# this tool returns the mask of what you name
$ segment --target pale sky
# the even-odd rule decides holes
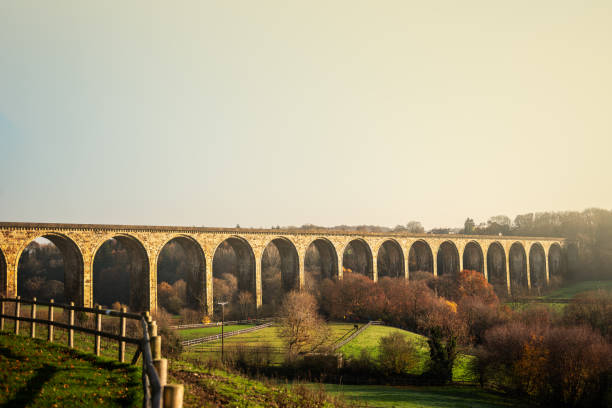
[[[468,215],[480,223],[492,215],[551,210],[581,210],[588,207],[612,208],[612,2],[608,1],[251,1],[48,1],[0,0],[0,221],[18,221],[268,227],[275,225],[400,224],[419,219],[426,227],[461,226]]]

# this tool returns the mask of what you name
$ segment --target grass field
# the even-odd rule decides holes
[[[418,364],[411,372],[411,374],[421,374],[426,368],[427,361],[429,360],[429,348],[425,337],[408,331],[392,327],[386,326],[373,325],[369,327],[363,332],[350,342],[343,346],[340,350],[345,356],[350,357],[358,356],[362,348],[371,351],[373,357],[378,357],[378,343],[380,338],[388,335],[394,332],[398,332],[407,336],[407,338],[415,344],[419,360]],[[471,382],[475,380],[473,376],[468,372],[467,367],[469,361],[474,358],[471,355],[459,354],[455,363],[453,370],[453,380]]]
[[[213,407],[240,407],[257,408],[280,407],[314,407],[321,408],[348,407],[353,405],[336,401],[337,397],[329,397],[320,385],[306,386],[299,385],[293,386],[272,381],[260,381],[221,369],[200,364],[195,365],[186,361],[178,361],[172,363],[168,378],[171,382],[184,384],[185,388],[184,407],[188,408]]]
[[[386,408],[475,408],[530,407],[525,404],[496,393],[487,391],[474,386],[415,387],[404,386],[400,387],[394,386],[368,386],[336,385],[326,384],[325,389],[329,394],[342,397],[349,401],[350,405],[355,407]]]
[[[177,331],[182,340],[188,340],[208,336],[219,334],[221,333],[221,326],[211,326],[213,327],[208,327],[189,329],[182,329]],[[228,325],[224,326],[224,332],[229,332],[249,328],[255,326],[252,324],[243,324],[239,325]]]
[[[547,295],[543,296],[544,299],[566,299],[571,298],[580,292],[596,290],[601,289],[609,291],[612,291],[612,281],[585,281],[569,286],[558,289]]]
[[[2,332],[0,336],[0,407],[51,407],[81,407],[90,406],[107,407],[130,406],[137,407],[142,405],[142,392],[139,366],[133,366],[89,355],[38,339],[31,339]]]
[[[224,339],[225,347],[231,347],[236,344],[245,344],[252,346],[267,345],[274,349],[274,362],[281,362],[284,356],[285,345],[278,335],[278,328],[274,326],[270,326],[253,332],[241,334]],[[189,347],[184,353],[188,357],[203,356],[220,353],[221,341],[217,341],[209,342]],[[354,331],[353,324],[347,323],[329,323],[330,332],[330,341],[334,342],[345,337]]]

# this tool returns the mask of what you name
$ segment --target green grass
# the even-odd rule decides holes
[[[226,347],[231,347],[236,344],[245,344],[249,346],[255,346],[266,345],[271,347],[275,350],[273,360],[275,362],[282,362],[284,355],[285,345],[283,341],[278,335],[278,327],[272,326],[255,331],[234,336],[224,339],[224,343]],[[200,356],[204,353],[216,355],[220,353],[221,344],[221,340],[210,342],[188,347],[184,354],[187,358],[192,357]],[[345,323],[329,323],[330,332],[330,340],[335,341],[347,335],[353,331],[353,324]]]
[[[601,289],[608,291],[612,291],[612,281],[585,281],[565,287],[559,289],[543,297],[546,299],[566,299],[571,298],[577,294],[581,292],[590,291]]]
[[[395,332],[399,332],[407,336],[408,340],[415,344],[418,358],[418,364],[409,372],[412,374],[421,374],[426,368],[429,357],[429,348],[426,337],[421,335],[397,328],[379,325],[372,325],[340,349],[343,354],[349,358],[358,356],[363,348],[369,350],[374,358],[378,357],[379,351],[379,342],[380,338]],[[471,382],[476,380],[469,372],[467,368],[468,364],[474,357],[469,355],[459,354],[455,363],[453,370],[453,380]]]
[[[182,340],[187,340],[219,334],[221,333],[221,326],[211,326],[213,327],[208,327],[189,329],[182,329],[177,331]],[[224,332],[229,332],[249,328],[255,326],[252,324],[243,324],[239,325],[228,325],[224,326]]]
[[[352,406],[361,407],[432,408],[478,408],[527,407],[529,406],[499,394],[487,391],[474,386],[415,387],[403,386],[370,386],[336,385],[328,384],[324,387],[329,394],[342,397],[349,400]]]
[[[185,384],[184,408],[199,407],[243,407],[256,408],[279,407],[315,407],[322,408],[345,407],[350,406],[327,396],[320,386],[314,387],[290,386],[269,381],[260,381],[201,363],[195,364],[183,360],[172,362],[168,377],[171,382]]]
[[[33,339],[0,332],[0,406],[12,406],[45,407],[49,406],[70,407],[98,406],[103,407],[130,406],[137,407],[142,404],[142,392],[139,366],[133,366],[90,355],[39,339]]]

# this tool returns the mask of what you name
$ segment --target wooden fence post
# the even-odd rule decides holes
[[[96,356],[100,356],[100,349],[101,339],[100,335],[101,329],[101,309],[102,309],[100,305],[97,306],[96,321],[96,329],[97,333],[95,336],[95,342],[94,351],[96,355]]]
[[[163,408],[182,408],[183,402],[184,386],[181,384],[168,384],[163,387]]]
[[[35,320],[36,318],[36,303],[37,299],[35,296],[31,305],[31,319]],[[36,322],[32,321],[30,327],[30,336],[31,338],[35,338],[36,328],[35,323]]]
[[[69,319],[69,329],[68,344],[70,348],[74,348],[74,328],[73,330],[74,322],[74,302],[70,302]]]
[[[152,354],[152,358],[153,360],[157,360],[162,358],[161,349],[161,343],[162,339],[161,336],[155,336],[150,339],[150,343]]]
[[[5,311],[5,306],[4,301],[0,299],[0,314],[3,315],[4,315]],[[4,321],[5,323],[4,317],[0,317],[0,331],[4,330],[5,325]]]
[[[15,306],[15,324],[14,331],[17,336],[19,333],[19,322],[18,318],[20,317],[20,296],[18,296],[16,297]]]
[[[53,323],[54,319],[54,309],[53,305],[54,303],[54,299],[51,299],[48,311],[48,319],[50,322],[48,325],[48,340],[49,342],[53,342],[54,336],[54,327]]]
[[[164,358],[161,359],[153,360],[153,364],[158,374],[160,382],[160,384],[163,388],[167,383],[167,378],[168,360]]]
[[[120,334],[121,338],[125,337],[126,333],[126,319],[124,315],[122,314],[126,313],[126,308],[122,306],[121,310],[120,325]],[[125,360],[125,342],[121,339],[119,342],[119,352],[118,350],[119,361],[123,363]]]

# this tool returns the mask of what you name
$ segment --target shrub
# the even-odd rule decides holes
[[[389,374],[401,374],[415,367],[418,361],[414,345],[402,334],[398,332],[394,332],[387,336],[381,337],[379,341],[379,353],[378,362],[383,371]]]
[[[452,381],[452,369],[457,355],[456,346],[456,339],[453,335],[445,340],[441,330],[438,327],[432,330],[430,338],[428,339],[428,343],[430,350],[430,358],[426,375],[431,378],[444,384]]]
[[[564,321],[568,324],[580,324],[585,323],[589,325],[592,329],[597,331],[609,341],[612,341],[612,293],[602,290],[579,293],[575,296],[565,309],[564,314]]]
[[[485,335],[483,347],[477,350],[476,354],[479,361],[474,370],[480,374],[482,382],[487,381],[524,393],[550,406],[605,406],[605,395],[610,386],[610,376],[612,372],[612,351],[601,335],[586,326],[560,327],[540,327],[519,322],[512,322],[490,330]]]

